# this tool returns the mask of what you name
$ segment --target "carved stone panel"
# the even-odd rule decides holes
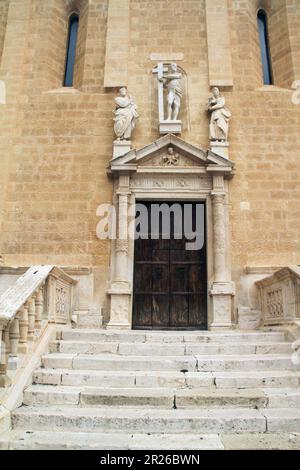
[[[277,287],[279,288],[271,289],[266,292],[266,297],[267,315],[269,319],[274,320],[282,320],[283,318],[283,292],[281,287]]]
[[[47,299],[48,317],[50,322],[65,324],[69,322],[71,317],[72,290],[72,286],[63,280],[50,275],[48,280],[47,287]]]
[[[56,320],[57,323],[67,323],[68,321],[69,316],[70,312],[70,287],[65,285],[59,281],[56,281],[56,306],[55,310]]]

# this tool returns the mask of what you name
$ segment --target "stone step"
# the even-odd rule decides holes
[[[300,408],[300,387],[296,388],[284,388],[276,389],[270,388],[272,389],[263,389],[264,394],[268,397],[268,408]]]
[[[89,370],[131,370],[162,371],[166,370],[196,372],[234,370],[238,371],[263,370],[283,370],[292,368],[291,355],[275,355],[270,354],[262,355],[215,355],[207,356],[203,355],[187,356],[117,356],[112,354],[94,355],[54,353],[42,356],[42,365],[46,368],[57,368]]]
[[[268,408],[263,411],[265,417],[267,421],[267,431],[273,433],[296,432],[300,432],[300,409],[294,408]]]
[[[112,433],[71,432],[34,431],[29,433],[25,431],[14,431],[0,435],[0,450],[150,450],[154,449],[161,450],[272,450],[300,450],[300,433],[280,433],[216,434],[144,434]]]
[[[87,370],[162,370],[160,371],[167,370],[179,371],[183,370],[194,371],[196,370],[196,359],[191,356],[167,356],[163,357],[159,356],[154,357],[136,356],[118,356],[109,354],[95,355],[53,353],[42,356],[42,365],[47,368],[63,368]]]
[[[299,387],[300,383],[300,371],[296,372],[290,371],[252,371],[238,372],[234,371],[214,372],[190,372],[186,373],[167,371],[100,371],[92,370],[80,371],[65,369],[37,369],[32,377],[35,384],[55,385],[109,387],[159,387],[182,387],[187,386],[191,388],[208,387],[216,386],[218,388],[233,388],[286,387]]]
[[[147,342],[180,343],[192,342],[201,343],[212,343],[216,342],[222,344],[227,343],[239,343],[243,342],[247,344],[257,342],[261,343],[270,342],[282,342],[286,340],[286,334],[282,331],[268,331],[242,332],[238,331],[222,332],[200,331],[183,332],[181,333],[169,331],[163,332],[136,331],[132,330],[126,331],[93,329],[70,329],[68,330],[62,330],[58,335],[58,339],[73,341],[98,342],[126,342],[143,343]]]
[[[23,406],[13,412],[12,417],[13,430],[45,431],[50,429],[54,432],[63,430],[68,431],[87,432],[142,433],[194,433],[197,429],[197,433],[246,432],[266,432],[266,418],[259,410],[242,408],[210,409],[174,409],[170,410],[160,409],[142,409],[118,407],[111,408],[107,407],[103,408],[95,407],[90,408],[70,407],[53,407]],[[299,415],[298,427],[300,422]]]
[[[259,342],[247,344],[243,343],[235,342],[237,343],[213,344],[208,344],[186,343],[185,354],[187,355],[191,354],[196,355],[214,355],[218,354],[231,355],[239,355],[241,354],[246,355],[255,354],[259,355],[270,354],[292,354],[292,349],[291,344],[287,342],[268,342],[264,343]]]
[[[182,387],[186,385],[187,378],[189,374],[185,374],[180,372],[168,371],[114,371],[101,371],[91,370],[79,371],[64,369],[39,369],[35,371],[33,378],[35,383],[40,384],[78,386],[86,385],[84,386],[121,387],[176,387]],[[214,383],[212,373],[197,373],[197,387],[206,387],[213,386]]]
[[[300,372],[284,370],[279,371],[273,370],[265,370],[261,371],[255,370],[249,370],[248,372],[230,371],[217,372],[213,374],[216,387],[225,388],[229,387],[230,388],[251,388],[266,387],[270,388],[291,387],[299,387],[300,383]],[[196,373],[191,374],[188,382],[190,386],[197,386],[198,380]]]
[[[241,356],[229,355],[219,355],[213,356],[195,355],[197,363],[197,370],[200,371],[247,371],[254,370],[252,371],[265,370],[286,370],[292,368],[291,355],[268,354],[270,355],[245,355]]]
[[[224,434],[220,435],[220,439],[226,450],[289,450],[295,450],[299,451],[300,447],[300,431],[298,434],[293,432],[294,433],[273,433],[231,434]]]
[[[168,450],[223,450],[224,448],[220,438],[217,434],[145,434],[114,433],[70,432],[34,431],[29,433],[25,431],[13,431],[0,437],[0,450],[103,450],[149,450],[153,449]]]
[[[224,389],[206,388],[199,389],[145,388],[99,388],[83,387],[34,385],[29,387],[25,390],[23,403],[28,406],[33,405],[65,405],[98,406],[157,407],[168,409],[177,408],[177,409],[184,408],[204,407],[209,408],[219,407],[244,408],[262,408],[268,406],[268,398],[267,393],[259,389],[253,390]],[[293,397],[300,396],[300,392],[294,391]]]
[[[285,354],[292,353],[291,344],[287,342],[249,343],[251,344],[239,343],[229,343],[221,344],[214,342],[213,344],[201,343],[171,343],[163,344],[155,342],[138,343],[132,342],[110,342],[106,341],[102,342],[90,342],[82,341],[58,340],[50,343],[49,348],[50,352],[54,352],[84,354],[108,354],[150,356],[156,355],[165,356],[176,356],[200,354],[202,355],[231,354]]]

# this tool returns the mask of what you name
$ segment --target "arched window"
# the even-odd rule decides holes
[[[259,10],[257,16],[259,37],[261,54],[262,65],[263,73],[263,80],[265,85],[269,85],[273,84],[273,80],[271,62],[270,51],[269,47],[268,26],[268,21],[266,13],[264,10]]]
[[[68,42],[67,47],[66,64],[65,68],[64,87],[73,87],[74,64],[75,66],[76,51],[77,37],[78,33],[79,17],[75,12],[69,17],[69,23]]]

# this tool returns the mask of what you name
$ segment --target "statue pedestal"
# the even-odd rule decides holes
[[[180,120],[163,120],[165,121],[160,121],[159,126],[159,130],[160,134],[180,134],[182,131],[182,121]]]
[[[131,292],[126,285],[124,286],[120,286],[116,282],[108,292],[110,296],[110,320],[106,328],[109,329],[124,329],[126,330],[131,329],[130,306]]]
[[[229,159],[229,143],[227,142],[215,141],[211,141],[210,143],[210,147],[211,151],[218,155],[222,156],[224,158]]]
[[[234,325],[232,319],[232,300],[235,293],[235,287],[234,283],[229,281],[225,282],[214,282],[211,289],[210,294],[212,298],[213,314],[213,322],[211,325],[211,329],[232,329]]]
[[[130,151],[132,147],[131,146],[131,141],[127,140],[115,140],[113,143],[113,159],[117,158],[124,155]]]

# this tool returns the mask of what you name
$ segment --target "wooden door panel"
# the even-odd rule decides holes
[[[169,293],[165,294],[152,294],[152,327],[170,327],[169,316]]]
[[[186,250],[186,242],[190,242],[190,240],[174,238],[174,222],[171,223],[171,235],[170,240],[162,239],[162,228],[159,229],[159,239],[150,239],[151,228],[149,220],[149,239],[143,240],[139,239],[135,241],[134,266],[133,328],[197,328],[205,329],[207,320],[207,306],[206,247],[198,251]],[[195,202],[193,208],[193,224],[195,227],[195,219],[197,207]],[[149,209],[151,213],[151,202],[145,202]],[[184,203],[181,203],[182,209],[182,217],[184,217]],[[205,225],[205,219],[201,222]]]
[[[153,265],[152,266],[152,292],[155,293],[164,293],[168,294],[169,292],[169,264],[167,263],[162,264],[164,263],[157,264],[157,263]]]
[[[152,327],[152,296],[150,293],[149,295],[141,294],[136,293],[134,299],[135,304],[134,315],[134,324],[140,327]]]
[[[204,329],[207,327],[207,323],[206,292],[205,295],[199,295],[190,294],[189,297],[189,324],[193,325],[197,324],[200,328]]]
[[[146,292],[152,292],[152,268],[151,264],[142,264],[141,262],[137,262],[135,268],[136,273],[135,284],[135,290],[137,293]]]
[[[206,286],[206,282],[205,269],[203,269],[203,266],[195,264],[191,264],[190,266],[189,273],[189,291],[192,292],[205,293]]]
[[[171,279],[170,292],[185,293],[188,291],[188,274],[189,266],[180,264],[178,263],[172,263],[170,267],[171,273]]]
[[[188,262],[187,255],[187,251],[185,250],[172,250],[171,248],[171,261],[174,262]]]
[[[186,294],[180,295],[182,294],[171,294],[170,317],[170,327],[188,327],[189,325],[188,316],[189,318],[189,312],[188,297]]]
[[[134,252],[135,261],[151,261],[152,253],[151,240],[145,239],[138,239],[134,241],[135,245],[135,254]]]
[[[152,261],[164,261],[167,263],[169,263],[169,250],[165,250],[156,249],[152,250]]]

